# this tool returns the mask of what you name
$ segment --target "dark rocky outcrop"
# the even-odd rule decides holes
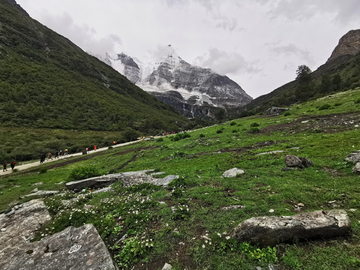
[[[294,155],[286,155],[284,159],[287,167],[296,167],[302,169],[307,168],[313,166],[313,162],[307,158],[305,157],[298,157]]]
[[[290,110],[290,108],[273,107],[271,107],[267,109],[264,113],[265,115],[269,115],[274,116],[282,114],[285,112]]]
[[[244,221],[240,224],[231,232],[230,236],[241,242],[248,242],[254,245],[267,246],[273,246],[279,243],[302,239],[306,239],[330,237],[347,234],[351,231],[351,222],[345,210],[332,210],[330,211],[318,211],[291,216],[287,216],[277,217],[273,216],[263,217],[255,217]]]
[[[359,29],[357,30],[351,30],[340,39],[338,44],[332,53],[332,54],[328,60],[328,62],[336,59],[342,56],[350,55],[353,56],[360,52],[360,31]]]

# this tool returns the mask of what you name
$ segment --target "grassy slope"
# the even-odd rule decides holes
[[[141,170],[153,168],[171,174],[178,174],[183,178],[177,182],[171,197],[167,195],[170,191],[155,187],[122,188],[119,184],[115,185],[115,192],[93,195],[80,200],[69,208],[62,207],[59,201],[65,197],[52,197],[46,200],[54,216],[54,221],[44,226],[39,235],[57,232],[70,225],[78,226],[90,222],[94,224],[121,266],[135,266],[135,269],[161,269],[165,262],[169,262],[177,269],[254,269],[256,265],[265,267],[270,262],[275,262],[285,269],[358,269],[360,264],[360,251],[359,176],[352,173],[352,165],[344,162],[344,157],[352,151],[360,149],[360,129],[355,127],[359,120],[360,104],[353,102],[360,98],[360,88],[292,107],[291,115],[272,117],[256,116],[235,120],[235,124],[227,123],[191,132],[192,137],[174,142],[170,136],[163,141],[143,142],[139,145],[109,151],[100,156],[42,173],[15,173],[0,179],[1,189],[1,200],[0,209],[4,209],[13,199],[32,191],[34,183],[45,182],[39,189],[64,189],[64,184],[55,184],[66,180],[72,169],[82,166],[94,166],[103,173],[118,168],[136,156],[135,160],[119,171]],[[268,249],[258,250],[246,244],[239,244],[225,237],[235,226],[244,220],[255,216],[292,215],[296,213],[292,207],[300,202],[305,205],[302,211],[337,208],[358,210],[348,211],[352,224],[352,235],[331,240],[323,240],[277,245],[276,251]],[[281,171],[286,153],[305,156],[314,162],[314,167],[303,170]],[[350,112],[356,121],[321,127],[321,117]],[[233,167],[242,168],[246,174],[236,178],[222,178],[222,172]],[[246,205],[245,209],[225,211],[220,208],[236,204]],[[284,153],[256,156],[254,154],[284,149]],[[250,133],[253,122],[260,124],[260,133]],[[129,238],[122,244],[114,243],[126,233]],[[90,211],[83,210],[83,204],[95,205]],[[324,104],[333,105],[329,110],[318,110]],[[170,206],[183,207],[173,214]],[[200,237],[207,234],[212,239],[211,243]],[[66,196],[70,198],[77,195],[68,192]],[[145,147],[154,146],[140,151],[139,146]],[[57,214],[61,208],[65,210],[62,214]],[[162,200],[166,204],[158,205]],[[200,139],[200,134],[206,135]]]
[[[169,129],[176,129],[187,120],[178,115],[174,109],[153,97],[137,87],[110,67],[97,59],[89,55],[65,38],[59,35],[32,19],[22,10],[11,5],[6,1],[0,1],[0,126],[43,128],[51,128],[93,130],[106,130],[121,131],[127,127],[131,127],[145,133]]]

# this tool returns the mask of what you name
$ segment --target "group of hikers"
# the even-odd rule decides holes
[[[17,162],[14,161],[10,163],[11,169],[14,170],[14,168],[17,163]],[[3,164],[3,172],[7,171],[7,164],[5,161]]]
[[[46,154],[42,154],[40,157],[40,163],[44,163],[46,159],[46,157],[47,155],[47,160],[50,161],[48,160],[53,160],[52,155],[52,153],[50,152],[46,155]],[[68,149],[63,150],[65,151],[60,150],[55,153],[55,157],[53,158],[57,159],[68,154]]]

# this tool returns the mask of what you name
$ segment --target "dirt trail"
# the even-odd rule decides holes
[[[81,151],[80,153],[69,154],[58,159],[47,160],[42,164],[49,164],[55,161],[61,160],[65,160],[71,158],[71,157],[82,156],[82,157],[75,160],[69,160],[65,162],[60,163],[47,166],[48,169],[57,168],[55,167],[60,167],[76,162],[84,160],[86,160],[93,157],[98,153],[108,150],[108,147],[104,147],[96,150],[94,150],[88,151],[88,155],[82,155]],[[29,163],[21,165],[16,166],[17,171],[21,171],[33,168],[35,168],[41,165],[39,161],[37,162]],[[111,147],[116,148],[136,143],[141,142],[141,140],[136,140],[138,141],[133,141],[125,143],[114,145]],[[4,175],[6,175],[12,173],[11,167],[10,169],[9,167],[8,170],[4,172],[2,170],[2,166],[0,172],[0,177]],[[29,170],[29,173],[30,172],[38,169],[32,169],[34,170]]]

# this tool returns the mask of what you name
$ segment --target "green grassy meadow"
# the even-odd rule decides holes
[[[360,269],[360,176],[351,172],[354,165],[343,161],[348,154],[360,148],[360,88],[292,106],[289,112],[279,116],[268,116],[258,115],[234,120],[218,125],[188,132],[190,137],[181,139],[179,135],[171,135],[155,140],[106,151],[87,160],[72,163],[62,167],[63,160],[57,161],[60,167],[52,169],[38,170],[30,172],[16,172],[0,178],[0,210],[6,210],[9,204],[28,200],[19,198],[35,188],[34,183],[43,182],[44,184],[36,187],[42,190],[65,190],[65,183],[73,170],[80,167],[95,168],[101,174],[152,169],[166,173],[160,176],[175,174],[181,177],[172,182],[170,190],[147,184],[126,188],[117,183],[112,192],[93,194],[88,190],[78,194],[66,191],[64,195],[48,197],[45,201],[53,217],[52,221],[44,226],[38,233],[35,240],[60,231],[69,226],[80,226],[86,223],[93,223],[119,265],[120,269],[161,269],[165,262],[169,263],[176,269],[254,269],[259,266],[266,270],[269,264],[278,265],[279,269]],[[280,244],[273,248],[258,248],[245,243],[238,243],[228,237],[231,230],[244,220],[258,216],[277,216],[298,214],[293,207],[300,203],[304,204],[301,212],[338,208],[347,210],[352,224],[352,234],[336,238]],[[285,167],[284,158],[288,153],[311,159],[315,166],[302,170],[281,171]],[[232,178],[223,178],[222,173],[234,167],[244,170],[245,174]],[[65,207],[60,200],[77,198],[76,203]],[[243,209],[225,210],[221,208],[233,205],[244,205]],[[272,151],[284,151],[259,155],[258,154]],[[126,234],[125,241],[118,240]]]

